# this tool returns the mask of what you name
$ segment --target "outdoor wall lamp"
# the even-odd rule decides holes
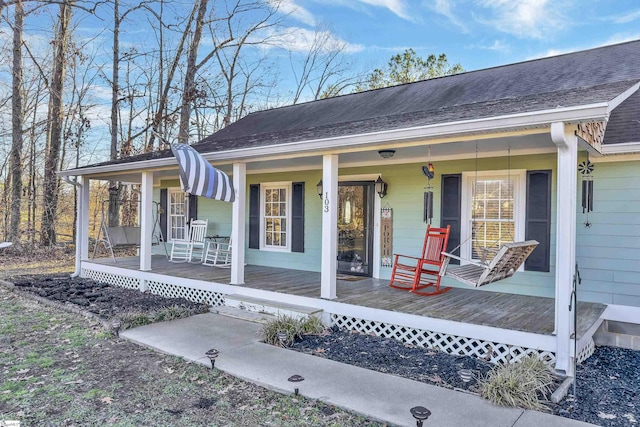
[[[317,184],[316,187],[318,196],[322,199],[323,191],[323,183],[321,179]]]
[[[385,197],[387,193],[388,184],[382,180],[381,176],[379,176],[375,182],[375,190],[381,198]]]

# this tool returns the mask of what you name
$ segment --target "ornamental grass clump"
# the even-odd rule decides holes
[[[280,345],[280,340],[277,333],[284,332],[288,335],[285,345],[289,345],[304,335],[311,334],[318,334],[324,331],[325,327],[321,320],[315,316],[311,316],[304,318],[295,318],[291,316],[281,315],[276,318],[264,324],[260,333],[262,340],[266,343],[273,345]]]
[[[480,395],[486,399],[497,405],[515,407],[545,412],[549,412],[549,408],[544,403],[551,392],[554,379],[553,373],[549,369],[542,361],[530,356],[523,359],[518,363],[502,365],[495,368],[484,377],[480,378]]]

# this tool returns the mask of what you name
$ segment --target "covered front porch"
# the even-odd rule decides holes
[[[321,273],[252,265],[245,266],[245,285],[231,285],[231,273],[229,269],[210,267],[199,264],[169,262],[164,256],[154,255],[151,263],[152,271],[139,271],[139,257],[119,258],[117,264],[106,258],[83,261],[82,275],[120,286],[145,290],[168,296],[180,296],[197,301],[205,301],[214,306],[224,306],[227,298],[251,297],[278,303],[293,304],[321,309],[326,323],[362,332],[399,339],[409,344],[438,349],[454,354],[476,356],[496,362],[516,361],[527,354],[535,354],[551,363],[555,360],[557,342],[554,332],[555,300],[548,298],[462,288],[454,288],[443,294],[430,297],[424,297],[389,288],[388,281],[370,278],[338,276],[336,298],[332,300],[321,299]],[[584,302],[578,302],[577,318],[578,360],[586,358],[593,350],[592,336],[600,324],[606,305]]]

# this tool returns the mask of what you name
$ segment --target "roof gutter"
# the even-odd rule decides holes
[[[593,104],[570,107],[560,107],[554,109],[477,119],[466,120],[369,133],[293,142],[263,147],[237,149],[203,154],[205,159],[218,161],[231,160],[243,160],[270,155],[290,154],[295,151],[301,153],[340,148],[373,145],[383,143],[470,134],[483,133],[500,130],[547,126],[555,122],[566,122],[571,123],[608,120],[610,109],[608,101]],[[61,176],[74,176],[157,168],[176,165],[175,157],[122,164],[114,164],[66,170],[57,173]]]

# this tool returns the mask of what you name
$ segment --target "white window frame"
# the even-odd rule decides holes
[[[526,169],[518,169],[516,170],[500,170],[478,171],[476,177],[483,179],[491,178],[500,179],[504,179],[509,178],[513,184],[514,188],[514,241],[524,241],[526,220]],[[472,194],[472,187],[475,182],[476,176],[476,171],[462,172],[461,226],[461,238],[460,257],[464,259],[471,259],[472,251],[472,214],[471,210]],[[522,265],[518,271],[525,269]],[[466,264],[463,260],[462,264]]]
[[[265,251],[284,252],[291,252],[291,244],[292,238],[291,234],[292,228],[291,220],[292,214],[292,181],[286,182],[276,182],[260,183],[260,249]],[[267,189],[286,189],[286,228],[286,246],[270,246],[266,245],[265,232],[265,205],[266,199],[265,194]]]
[[[171,242],[176,239],[173,236],[173,232],[174,228],[172,222],[172,218],[181,215],[172,215],[172,194],[182,194],[184,198],[184,205],[183,209],[184,215],[183,214],[184,220],[183,235],[185,239],[189,237],[187,236],[188,228],[187,218],[188,212],[188,198],[186,193],[182,189],[178,187],[168,188],[167,191],[167,234],[167,241]]]

